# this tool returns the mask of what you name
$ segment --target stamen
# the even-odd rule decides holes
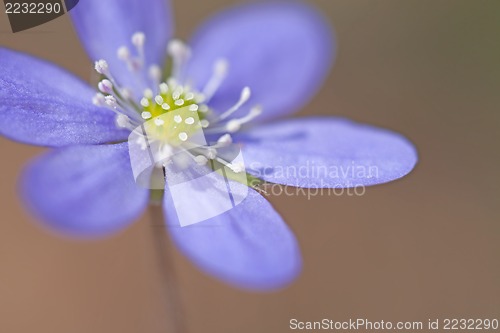
[[[188,138],[188,136],[186,132],[181,132],[178,136],[181,141],[186,141]]]
[[[245,169],[244,164],[240,162],[241,163],[231,163],[227,165],[232,171],[236,173],[240,173],[244,171]]]
[[[164,83],[162,83],[159,85],[161,94],[167,94],[169,89],[168,85],[167,84],[163,82]]]
[[[162,105],[164,102],[164,100],[162,96],[161,95],[157,95],[155,98],[155,102],[159,105]]]
[[[104,94],[98,93],[93,97],[92,101],[94,105],[102,107],[107,106]]]
[[[157,126],[161,126],[165,123],[163,119],[159,118],[155,118],[154,121],[155,125]]]
[[[217,153],[216,149],[209,147],[206,152],[206,157],[213,160],[214,159],[217,157]]]
[[[150,89],[145,89],[143,95],[144,93],[144,97],[146,97],[148,99],[152,99],[153,97],[153,91]]]
[[[154,84],[154,86],[158,86],[159,85],[162,78],[162,72],[161,68],[157,65],[151,65],[149,68],[149,75]]]
[[[123,128],[127,128],[129,124],[129,118],[127,116],[123,115],[118,115],[116,118],[116,123],[118,127]]]
[[[182,122],[182,117],[180,115],[176,115],[175,117],[174,115],[174,121],[179,124]]]
[[[178,100],[182,94],[184,92],[182,87],[180,86],[178,86],[174,91],[172,94],[172,98],[175,100]]]
[[[183,99],[180,99],[176,100],[174,104],[178,106],[180,106],[184,105],[185,101]]]
[[[149,101],[146,97],[143,97],[140,102],[140,104],[144,107],[149,107],[150,104]]]
[[[151,118],[152,116],[150,112],[145,111],[141,113],[141,117],[146,120]]]
[[[132,44],[136,47],[138,53],[141,66],[144,64],[144,48],[145,40],[146,38],[144,33],[140,32],[135,32],[131,39]]]
[[[244,117],[237,119],[233,119],[229,121],[226,125],[226,129],[231,133],[233,133],[239,130],[240,130],[241,126],[242,125],[249,122],[261,114],[262,110],[260,106],[256,106],[250,110],[249,114]]]
[[[244,104],[248,101],[251,96],[251,91],[249,87],[245,87],[242,91],[240,96],[240,100],[232,107],[221,115],[220,114],[219,120],[223,120],[225,119],[235,112]]]
[[[131,40],[133,45],[139,48],[141,48],[144,46],[145,40],[145,34],[141,32],[138,32],[134,33]]]
[[[231,135],[229,134],[225,134],[219,138],[217,142],[219,145],[226,146],[230,145],[233,141]]]
[[[170,107],[167,103],[163,103],[161,107],[162,107],[163,110],[169,110],[170,108]]]
[[[212,77],[210,79],[203,90],[204,100],[205,103],[209,101],[213,96],[216,92],[226,77],[227,75],[229,65],[226,59],[218,59],[215,64]]]
[[[108,75],[109,73],[109,68],[108,64],[104,59],[103,61],[102,59],[95,62],[95,70],[100,74],[104,75]]]
[[[167,53],[171,56],[173,60],[172,77],[175,78],[180,79],[180,75],[183,67],[187,60],[190,58],[191,52],[190,48],[181,41],[177,39],[172,39],[169,43],[167,47]]]
[[[190,125],[194,124],[195,121],[193,117],[188,117],[185,121],[186,124]]]
[[[116,108],[117,106],[117,102],[115,97],[111,96],[106,96],[105,99],[106,104],[110,107],[112,108]]]
[[[130,53],[129,49],[125,46],[121,46],[117,51],[117,55],[118,59],[123,60],[121,61],[128,62],[130,59]]]
[[[132,72],[136,72],[140,70],[141,69],[143,64],[143,60],[141,58],[137,59],[132,57],[129,50],[126,46],[121,46],[117,51],[117,57],[124,62],[127,66],[128,70]]]
[[[240,173],[244,171],[245,169],[245,168],[244,164],[240,162],[236,163],[230,163],[225,160],[221,158],[216,158],[217,161],[229,168],[234,172],[236,173]]]
[[[98,83],[98,89],[102,92],[108,94],[113,94],[113,85],[109,80],[105,79]]]
[[[130,89],[126,88],[122,88],[120,91],[120,92],[122,96],[125,100],[132,100],[133,98],[133,93]]]

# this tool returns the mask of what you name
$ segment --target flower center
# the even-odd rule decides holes
[[[152,90],[146,90],[143,97],[140,102],[142,109],[141,118],[145,120],[144,126],[147,133],[153,138],[169,144],[173,146],[178,146],[187,141],[195,133],[201,130],[209,108],[202,102],[202,96],[194,91],[191,91],[189,87],[178,84],[175,80],[171,79],[168,83],[164,82],[159,85],[158,93],[154,95]]]
[[[198,164],[205,164],[210,160],[226,165],[237,173],[242,166],[232,164],[218,152],[232,143],[231,134],[240,130],[242,126],[251,121],[261,113],[260,107],[256,106],[244,117],[235,119],[234,115],[249,99],[252,91],[247,87],[243,87],[240,98],[233,107],[223,112],[217,112],[208,106],[210,101],[225,78],[228,70],[228,63],[223,58],[215,62],[212,77],[201,91],[195,90],[182,79],[181,73],[191,54],[191,50],[179,40],[171,40],[166,51],[172,59],[172,71],[166,76],[158,65],[152,65],[145,71],[144,45],[147,39],[143,33],[138,32],[133,35],[131,41],[135,48],[135,55],[126,47],[118,48],[117,57],[125,62],[129,70],[136,78],[139,85],[150,87],[140,94],[141,98],[132,89],[121,86],[112,76],[105,60],[98,60],[95,65],[96,71],[103,76],[98,86],[100,93],[96,94],[93,100],[95,105],[107,107],[115,112],[117,126],[130,130],[144,150],[153,145],[160,156],[154,159],[162,160],[180,150],[187,151]],[[212,142],[207,142],[207,136],[213,137],[217,138]]]

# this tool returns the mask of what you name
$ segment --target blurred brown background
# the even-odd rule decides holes
[[[500,318],[500,215],[499,200],[500,180],[498,175],[500,131],[500,1],[445,0],[310,0],[331,19],[336,29],[339,47],[336,65],[321,92],[300,115],[326,114],[343,116],[400,131],[417,144],[421,162],[411,175],[397,182],[368,189],[364,197],[318,197],[308,201],[303,197],[278,197],[271,200],[296,233],[302,247],[305,264],[302,276],[290,288],[270,294],[253,294],[231,288],[201,273],[176,252],[174,257],[190,332],[288,332],[290,319],[308,320],[361,318],[390,321],[425,321],[429,318]],[[76,333],[141,332],[165,332],[167,317],[163,304],[161,282],[156,265],[147,213],[131,228],[109,239],[91,242],[79,242],[58,238],[37,226],[25,212],[17,196],[16,180],[23,165],[42,150],[0,139],[2,158],[0,203],[0,332]],[[91,67],[66,16],[40,27],[15,35],[10,33],[5,14],[0,14],[0,44],[52,60],[88,80]],[[178,36],[187,38],[201,19],[237,1],[231,0],[175,1]]]

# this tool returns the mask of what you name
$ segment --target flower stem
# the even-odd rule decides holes
[[[154,241],[155,251],[162,282],[161,285],[166,305],[166,310],[170,317],[170,328],[165,332],[178,333],[187,333],[181,298],[179,292],[178,280],[174,270],[174,264],[171,251],[171,246],[169,243],[164,221],[162,206],[153,204],[149,208],[151,223],[151,230]]]

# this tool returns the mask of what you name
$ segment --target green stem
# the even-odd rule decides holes
[[[168,314],[170,318],[170,326],[167,332],[172,333],[186,333],[187,331],[183,312],[183,308],[179,290],[178,281],[174,269],[174,264],[171,251],[171,246],[169,243],[167,234],[161,205],[152,204],[149,209],[151,220],[151,229],[155,247],[159,269],[161,276],[163,292],[165,299]]]

